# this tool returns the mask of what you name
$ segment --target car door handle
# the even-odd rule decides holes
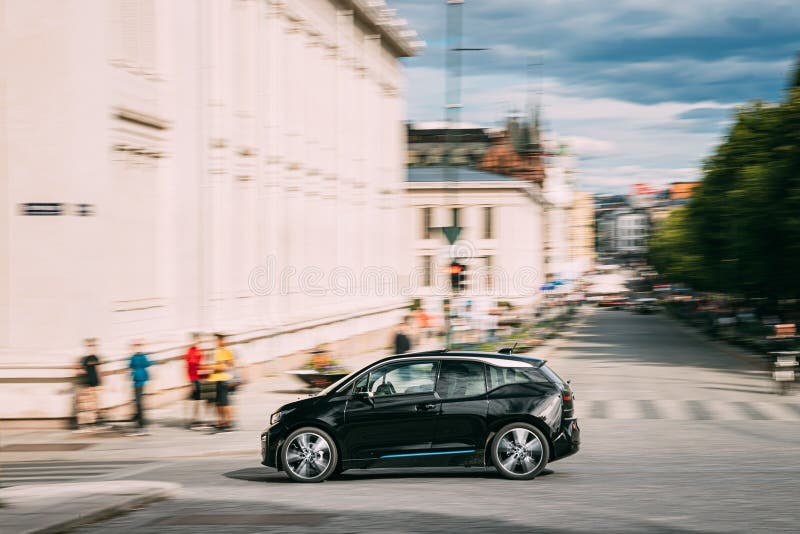
[[[416,405],[416,411],[428,411],[433,409],[437,406],[433,403],[422,403],[424,404],[420,404]]]

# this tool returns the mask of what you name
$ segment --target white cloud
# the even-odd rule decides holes
[[[617,151],[615,143],[611,141],[582,136],[568,135],[556,135],[556,141],[560,143],[566,143],[570,148],[572,153],[575,153],[583,157],[594,157],[610,155]]]

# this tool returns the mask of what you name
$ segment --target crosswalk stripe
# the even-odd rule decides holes
[[[715,420],[730,421],[734,421],[742,419],[741,411],[729,402],[720,400],[705,400],[700,401],[711,415],[711,419]]]
[[[647,419],[662,419],[661,413],[656,407],[654,401],[645,399],[646,400],[639,400],[638,404],[644,418]]]
[[[589,418],[598,419],[603,419],[607,418],[607,402],[602,400],[597,401],[592,401],[592,407],[589,413]]]
[[[641,412],[637,401],[625,399],[623,400],[615,400],[611,402],[612,413],[615,414],[615,419],[627,419],[634,420],[641,419]]]
[[[800,413],[795,413],[788,409],[786,404],[778,402],[752,402],[754,408],[765,415],[767,420],[792,421],[796,420],[800,417]]]
[[[800,417],[800,404],[793,404],[781,403],[782,408],[786,411],[794,414],[793,420]]]
[[[737,406],[742,412],[745,417],[752,420],[764,420],[771,419],[759,410],[751,403],[741,401],[737,401],[732,404]]]
[[[631,420],[639,419],[656,420],[713,421],[771,420],[778,421],[800,421],[800,405],[791,403],[748,401],[697,400],[643,399],[599,399],[576,402],[576,413],[579,418],[596,419]]]
[[[158,464],[151,462],[121,462],[117,463],[103,462],[57,462],[17,462],[0,464],[0,486],[9,486],[23,484],[38,484],[50,482],[56,482],[75,481],[91,479],[96,480],[106,477],[124,475],[133,470],[139,470]]]
[[[694,420],[711,420],[712,418],[711,414],[708,409],[702,401],[690,400],[685,402],[692,416],[691,418]]]
[[[690,415],[688,409],[682,401],[661,399],[662,400],[655,401],[661,414],[663,414],[663,419],[670,420],[686,420],[690,419]]]

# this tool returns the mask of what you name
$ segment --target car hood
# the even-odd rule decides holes
[[[285,411],[294,410],[311,407],[319,401],[321,397],[315,395],[309,397],[303,398],[283,405],[276,411]]]

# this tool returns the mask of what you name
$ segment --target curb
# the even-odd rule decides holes
[[[6,506],[0,509],[0,521],[6,525],[10,525],[18,534],[49,534],[65,532],[90,524],[95,523],[128,513],[134,510],[159,501],[168,499],[176,495],[181,486],[177,484],[160,482],[153,484],[153,487],[140,491],[136,494],[104,494],[97,492],[89,495],[104,495],[105,503],[97,505],[80,507],[76,505],[74,510],[66,510],[62,513],[53,513],[54,518],[42,520],[49,514],[45,513],[47,509],[56,509],[62,506],[68,506],[69,502],[55,502],[49,501],[42,503],[43,507],[52,507],[33,511],[30,507],[15,513],[13,503],[10,507],[6,497],[3,498]],[[29,526],[19,519],[24,519],[34,524]],[[28,486],[24,490],[33,490],[38,489]],[[24,487],[16,486],[8,489]],[[31,516],[36,518],[30,521]]]

